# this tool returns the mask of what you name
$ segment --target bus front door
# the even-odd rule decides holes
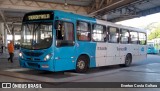
[[[56,23],[56,28],[55,26],[56,32],[56,40],[55,44],[56,42],[55,46],[56,44],[55,51],[55,55],[54,53],[55,57],[55,70],[58,71],[71,70],[75,68],[74,66],[75,62],[75,48],[74,33],[74,27],[73,23],[69,22],[68,22],[57,20]]]

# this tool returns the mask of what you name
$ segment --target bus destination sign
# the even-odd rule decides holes
[[[35,13],[30,13],[26,14],[23,20],[24,21],[29,21],[42,20],[53,20],[53,12],[33,12]]]
[[[28,16],[28,20],[39,20],[46,19],[50,19],[50,14],[43,14],[39,15],[32,15]]]

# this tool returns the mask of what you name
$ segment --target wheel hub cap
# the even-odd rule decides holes
[[[82,61],[79,61],[77,65],[80,69],[84,69],[85,65],[85,62],[81,60]]]

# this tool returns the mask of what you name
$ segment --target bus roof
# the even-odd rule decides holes
[[[53,12],[57,14],[57,15],[64,16],[70,18],[75,18],[77,20],[87,21],[93,23],[97,23],[98,20],[98,24],[102,24],[107,26],[111,26],[121,28],[133,31],[142,32],[146,33],[146,30],[141,29],[127,26],[122,26],[124,25],[117,24],[110,22],[102,20],[97,19],[92,17],[81,15],[70,12],[68,12],[57,10],[37,10],[39,11],[34,11],[27,13],[27,14],[39,12],[46,12],[44,11]]]
[[[111,26],[119,28],[126,29],[132,31],[134,31],[146,33],[147,31],[142,29],[131,27],[118,24],[117,24],[110,22],[102,20],[98,20],[98,19],[96,20],[100,22],[98,23],[100,23],[107,26]]]
[[[92,17],[81,15],[70,12],[61,11],[57,10],[54,10],[54,13],[60,16],[62,16],[70,18],[74,18],[76,20],[80,20],[88,22],[94,22],[95,24],[96,20],[96,19]]]

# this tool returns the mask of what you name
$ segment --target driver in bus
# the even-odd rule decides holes
[[[61,23],[59,25],[58,23],[57,35],[57,39],[59,40],[63,40],[63,36],[62,33],[63,29],[62,31],[63,27]]]

